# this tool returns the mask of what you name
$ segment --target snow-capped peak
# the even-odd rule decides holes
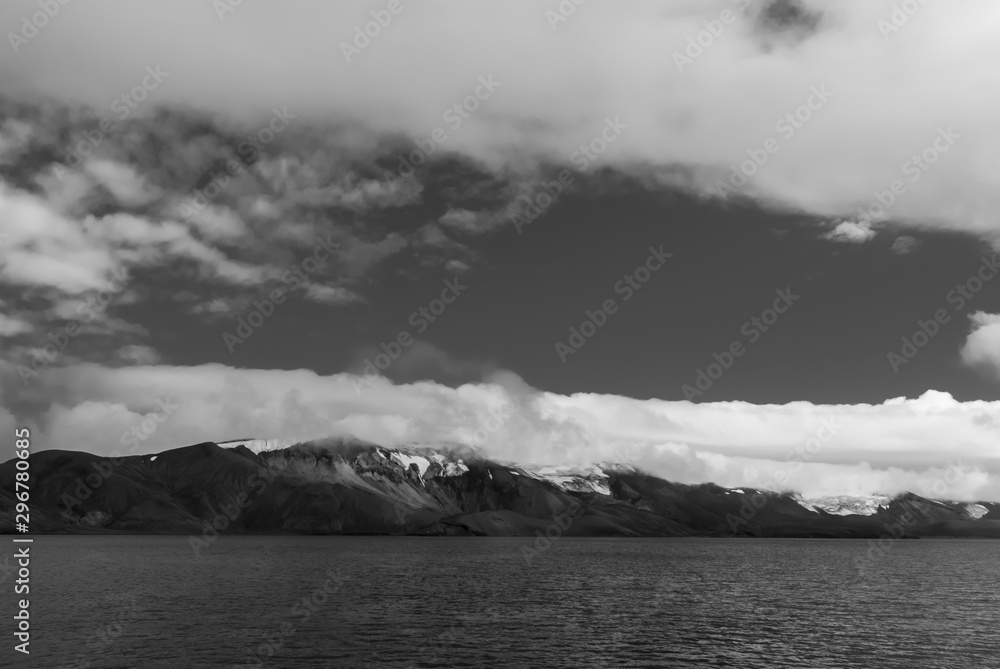
[[[409,469],[411,464],[416,466],[421,478],[426,478],[429,472],[430,477],[439,476],[447,477],[460,475],[470,470],[461,458],[453,458],[448,455],[424,448],[416,449],[396,449],[379,447],[376,452],[382,457],[398,463],[405,469]],[[438,465],[432,469],[432,464]]]
[[[609,487],[609,477],[599,465],[591,465],[583,467],[563,466],[543,466],[521,469],[524,473],[533,478],[546,481],[563,490],[582,493],[594,493],[611,496],[611,491]]]
[[[872,516],[881,509],[888,508],[892,498],[887,495],[880,495],[854,496],[835,496],[819,498],[803,498],[796,495],[796,501],[802,506],[812,511],[822,511],[830,514],[843,516],[852,515]]]

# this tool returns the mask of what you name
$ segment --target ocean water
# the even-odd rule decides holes
[[[953,667],[984,669],[1000,667],[1000,542],[967,540],[854,541],[848,540],[662,539],[560,538],[536,550],[533,540],[498,538],[313,537],[222,537],[195,552],[186,536],[41,536],[32,545],[31,607],[32,637],[30,662],[7,647],[0,665],[89,668],[312,667],[586,667],[894,668]]]

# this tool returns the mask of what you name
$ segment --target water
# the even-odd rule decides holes
[[[185,668],[250,666],[289,667],[642,667],[837,668],[1000,667],[1000,542],[965,540],[887,541],[885,551],[876,551],[868,541],[713,539],[560,539],[528,560],[522,552],[530,540],[498,538],[285,537],[222,537],[195,556],[187,537],[141,536],[39,536],[32,547],[32,652],[30,665],[8,647],[1,652],[20,666]]]

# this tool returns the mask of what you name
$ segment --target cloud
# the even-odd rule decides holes
[[[189,111],[159,110],[152,116],[134,116],[107,136],[94,135],[98,120],[92,111],[52,102],[13,102],[0,97],[0,109],[17,116],[3,123],[5,162],[0,162],[0,215],[4,228],[0,251],[0,279],[11,288],[6,308],[21,319],[4,323],[7,336],[26,334],[31,325],[55,332],[67,321],[85,320],[81,333],[114,336],[104,346],[88,346],[89,353],[120,363],[119,349],[139,341],[123,341],[121,335],[138,335],[142,329],[124,320],[142,311],[120,312],[119,307],[177,296],[190,313],[208,322],[243,310],[249,304],[279,288],[301,300],[336,306],[365,301],[359,287],[373,285],[363,280],[410,244],[408,231],[395,232],[363,219],[388,208],[420,202],[422,183],[416,178],[383,181],[360,174],[373,166],[358,167],[345,133],[324,144],[327,151],[315,151],[317,135],[284,135],[268,145],[269,155],[258,154],[248,167],[235,161],[237,141],[231,137],[247,126]],[[314,206],[298,202],[297,194],[312,187],[337,189],[337,198]],[[223,186],[218,174],[231,168],[232,176]],[[79,158],[77,149],[89,146],[87,158]],[[87,138],[101,136],[96,146]],[[35,349],[17,347],[22,354]]]
[[[188,227],[176,221],[154,221],[143,217],[121,212],[100,216],[89,215],[78,219],[60,213],[36,195],[18,190],[13,190],[0,183],[0,219],[4,219],[7,238],[0,248],[0,275],[14,285],[55,290],[66,295],[79,295],[88,291],[105,289],[115,277],[134,267],[162,265],[180,259],[192,262],[202,275],[236,285],[262,285],[275,272],[265,264],[253,264],[231,259],[223,251],[196,238]]]
[[[1000,55],[1000,7],[983,2],[925,4],[901,26],[888,32],[893,0],[791,1],[754,3],[683,68],[675,60],[721,11],[737,8],[730,0],[625,3],[591,0],[553,28],[543,7],[529,0],[410,3],[349,63],[343,49],[381,3],[243,3],[221,18],[198,0],[178,0],[169,4],[137,0],[104,3],[88,12],[62,12],[16,57],[0,62],[0,75],[12,93],[86,102],[108,116],[114,100],[140,83],[145,65],[160,65],[171,74],[132,115],[149,115],[158,104],[184,105],[245,122],[261,122],[285,104],[303,126],[323,120],[340,128],[359,127],[347,151],[364,152],[393,137],[408,152],[439,128],[447,134],[433,156],[464,155],[497,172],[512,168],[526,174],[543,164],[572,165],[574,153],[598,137],[607,118],[620,118],[628,129],[593,162],[708,195],[752,152],[774,137],[780,146],[741,191],[764,203],[828,218],[853,216],[898,179],[905,187],[887,213],[918,228],[961,230],[996,239],[1000,173],[992,147],[1000,142],[998,76],[991,65]],[[365,209],[388,197],[374,181],[331,181],[297,191],[296,197],[322,196],[343,206]],[[456,126],[446,120],[448,111],[474,94],[481,77],[492,77],[499,86]],[[804,106],[818,86],[831,92],[828,101],[797,126],[781,122]],[[9,26],[38,10],[35,2],[4,2],[0,14]],[[943,156],[929,148],[949,128],[958,137]],[[15,153],[23,140],[12,130],[4,155]]]
[[[1000,379],[1000,314],[991,314],[981,311],[977,311],[969,316],[972,325],[972,329],[961,349],[961,356],[964,363]]]
[[[781,471],[789,472],[788,487],[808,495],[894,493],[907,489],[927,493],[945,470],[953,471],[946,498],[1000,500],[1000,402],[958,402],[946,393],[930,391],[916,399],[897,398],[875,405],[816,405],[805,401],[773,406],[728,402],[694,404],[581,393],[568,396],[536,391],[510,371],[481,371],[482,380],[451,387],[428,381],[397,384],[379,376],[357,393],[358,377],[347,374],[322,376],[308,370],[239,369],[217,364],[190,367],[142,366],[110,368],[90,363],[43,371],[36,381],[31,408],[0,418],[4,430],[16,421],[37,423],[36,448],[77,449],[106,454],[119,447],[120,433],[164,399],[181,405],[140,448],[143,453],[199,442],[248,436],[306,438],[346,433],[388,445],[471,440],[493,413],[503,416],[502,426],[479,445],[492,457],[522,463],[580,464],[607,461],[630,461],[667,479],[694,483],[713,480],[725,486],[762,485]],[[12,406],[11,388],[20,393],[16,373],[6,364],[0,373],[1,406]],[[437,350],[430,346],[421,357],[438,359]]]
[[[349,304],[362,301],[362,298],[357,294],[345,288],[309,283],[305,288],[305,296],[311,300],[320,303],[335,305]]]
[[[237,212],[230,208],[217,205],[209,205],[190,218],[190,222],[193,228],[197,230],[199,234],[215,242],[234,243],[238,241],[250,232],[245,222]],[[180,208],[174,214],[180,214]]]
[[[459,230],[465,232],[476,232],[479,230],[476,224],[477,216],[475,212],[465,209],[449,209],[438,221],[441,225]]]
[[[345,240],[338,258],[338,269],[349,276],[361,276],[372,270],[375,266],[407,247],[407,240],[397,233],[390,233],[378,241],[366,241],[354,236]]]
[[[114,196],[118,202],[125,206],[132,207],[148,204],[159,197],[157,190],[150,187],[142,176],[138,174],[133,167],[117,162],[99,159],[86,161],[85,171],[92,176]]]
[[[11,190],[0,182],[0,220],[4,221],[4,231],[7,236],[0,248],[0,277],[15,285],[53,287],[66,293],[77,294],[90,289],[100,289],[105,287],[112,271],[120,266],[110,249],[90,239],[78,225],[52,209],[40,198],[32,194]]]
[[[140,345],[128,345],[118,350],[118,357],[123,361],[130,364],[143,366],[154,365],[160,363],[160,355],[156,350],[148,346]]]
[[[920,244],[919,240],[911,236],[900,236],[895,239],[890,250],[897,255],[905,255],[914,251]]]
[[[0,313],[0,337],[13,337],[33,331],[33,326],[28,322],[20,318],[14,316],[10,316]]]
[[[835,228],[824,236],[827,240],[849,243],[860,244],[871,240],[877,234],[867,224],[848,221],[842,221]]]
[[[498,369],[496,365],[474,360],[459,359],[431,343],[421,340],[417,340],[404,349],[399,357],[388,370],[388,375],[397,381],[435,380],[453,385],[457,382],[478,382],[487,378]]]

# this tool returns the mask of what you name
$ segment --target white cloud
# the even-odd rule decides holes
[[[198,232],[212,241],[223,242],[233,242],[238,241],[249,232],[245,223],[236,212],[226,207],[214,205],[208,205],[191,218],[190,223]],[[180,214],[181,209],[178,205],[175,210],[175,214]]]
[[[889,215],[919,226],[966,230],[994,239],[1000,194],[1000,159],[992,148],[1000,142],[998,76],[1000,6],[985,0],[927,4],[887,39],[877,23],[893,14],[894,0],[802,0],[801,7],[821,17],[815,29],[764,27],[755,8],[723,31],[692,64],[679,71],[673,57],[732,1],[673,2],[590,0],[553,32],[541,5],[529,0],[409,3],[366,49],[347,63],[341,47],[382,3],[243,3],[221,23],[199,0],[139,1],[105,3],[87,12],[66,12],[27,47],[35,53],[0,61],[0,75],[15,94],[26,91],[89,102],[106,113],[112,100],[133,87],[142,64],[162,64],[171,76],[157,91],[157,101],[192,105],[240,118],[269,117],[273,106],[287,105],[302,123],[319,120],[364,124],[376,137],[396,132],[427,140],[436,127],[448,133],[438,153],[458,151],[494,166],[556,161],[565,165],[576,148],[598,135],[606,117],[619,117],[629,126],[600,160],[603,166],[645,166],[677,182],[677,165],[689,173],[680,180],[695,191],[706,192],[770,136],[781,146],[742,190],[755,197],[830,218],[851,216],[900,179],[907,190],[892,203]],[[491,75],[502,84],[455,130],[448,126],[443,113],[474,92],[479,77]],[[790,137],[775,128],[780,119],[805,102],[813,86],[826,86],[834,96]],[[961,137],[925,171],[907,173],[907,162],[934,142],[940,128],[951,128]],[[38,8],[32,0],[3,3],[0,14],[10,26]],[[345,195],[361,204],[385,194],[372,182],[369,194]],[[275,49],[259,50],[262,40]]]
[[[143,345],[129,345],[121,348],[118,352],[118,357],[122,360],[131,364],[140,365],[154,365],[160,362],[160,356],[158,352],[151,347]]]
[[[0,337],[11,337],[34,331],[32,325],[26,321],[20,318],[14,316],[10,316],[0,313]]]
[[[895,239],[890,250],[894,253],[900,255],[905,255],[913,252],[920,244],[921,241],[911,236],[900,236]]]
[[[70,295],[106,288],[114,272],[132,266],[154,264],[175,257],[182,257],[196,262],[204,274],[237,285],[259,285],[272,278],[275,270],[230,259],[222,251],[193,237],[186,226],[173,221],[155,222],[142,217],[120,213],[100,217],[88,216],[78,221],[55,210],[39,197],[23,191],[10,189],[0,182],[0,220],[4,220],[7,237],[0,246],[0,276],[15,284],[53,288]]]
[[[478,216],[475,212],[466,209],[456,208],[451,208],[444,215],[440,217],[438,222],[444,226],[453,228],[468,233],[474,233],[479,231],[476,221]]]
[[[968,365],[982,370],[1000,379],[1000,314],[991,314],[979,311],[969,316],[973,328],[961,349],[962,360]]]
[[[10,189],[0,182],[0,218],[4,223],[4,231],[7,236],[0,246],[0,276],[15,285],[50,286],[71,294],[77,294],[90,289],[103,289],[107,284],[110,273],[119,266],[113,255],[107,247],[88,238],[77,224],[52,209],[41,199],[34,195]]]
[[[827,239],[834,241],[859,244],[868,241],[874,237],[876,233],[866,223],[858,223],[850,221],[844,221],[840,223],[831,231],[823,236]]]
[[[95,179],[111,193],[117,201],[126,206],[137,206],[150,203],[160,196],[158,189],[150,186],[142,176],[137,173],[133,167],[113,160],[97,159],[92,159],[85,162],[84,170]]]
[[[307,298],[319,303],[335,305],[349,304],[362,301],[361,296],[346,288],[312,283],[305,285],[305,294]]]
[[[809,495],[913,491],[928,489],[948,466],[963,474],[950,480],[946,498],[1000,500],[1000,402],[957,402],[949,394],[930,391],[918,399],[896,398],[877,405],[814,405],[805,401],[773,406],[730,402],[696,404],[589,394],[567,396],[535,391],[510,372],[489,372],[482,383],[451,388],[430,382],[396,385],[377,377],[358,394],[350,374],[321,376],[311,371],[237,369],[217,364],[188,367],[151,366],[110,369],[89,363],[45,371],[36,381],[39,397],[59,397],[44,413],[36,448],[69,448],[105,454],[118,447],[122,421],[106,419],[111,415],[134,421],[153,408],[156,399],[170,397],[182,406],[141,448],[145,453],[197,442],[242,437],[312,437],[348,433],[385,444],[469,440],[495,410],[506,418],[482,446],[491,456],[523,463],[577,463],[630,460],[665,478],[687,482],[713,480],[723,485],[764,484],[782,470],[791,471],[787,486]],[[825,425],[834,433],[810,454],[803,450]]]
[[[7,119],[0,124],[0,164],[13,162],[20,152],[27,147],[32,136],[32,129],[30,124],[14,119]]]

